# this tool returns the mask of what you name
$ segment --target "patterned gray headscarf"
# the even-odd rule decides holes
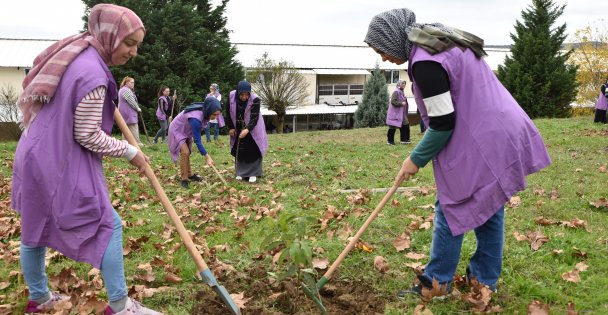
[[[415,13],[408,9],[402,8],[383,12],[373,17],[369,25],[367,34],[364,40],[364,42],[386,54],[407,61],[414,42],[426,50],[434,54],[448,49],[457,45],[472,49],[478,58],[487,54],[483,50],[483,40],[469,33],[453,28],[444,25],[440,23],[424,24],[416,23]]]

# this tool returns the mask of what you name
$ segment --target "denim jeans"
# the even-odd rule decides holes
[[[205,131],[207,142],[209,142],[211,141],[210,132],[210,128],[213,127],[214,129],[214,141],[216,141],[218,140],[219,132],[219,124],[217,123],[208,123],[205,129]]]
[[[474,229],[477,242],[476,250],[469,262],[468,269],[469,267],[470,277],[474,277],[481,283],[489,286],[491,290],[496,290],[496,285],[502,269],[502,264],[504,241],[504,206],[501,206],[497,213],[489,219],[482,225]],[[436,279],[440,284],[451,283],[459,261],[464,234],[453,236],[452,235],[438,201],[437,200],[435,209],[434,226],[430,257],[430,261],[426,267],[422,277],[429,281]]]
[[[122,241],[122,220],[114,210],[114,230],[108,245],[102,259],[101,272],[107,291],[108,301],[117,301],[128,295],[126,281],[124,273],[124,267]],[[46,247],[31,247],[21,243],[21,262],[23,274],[32,300],[41,298],[47,295],[49,291],[48,286],[48,281],[45,269],[45,259]]]
[[[154,143],[156,143],[159,136],[162,136],[162,141],[165,141],[165,137],[167,133],[168,125],[168,121],[166,120],[159,120],[160,125],[161,129],[157,131],[157,132],[154,138]]]

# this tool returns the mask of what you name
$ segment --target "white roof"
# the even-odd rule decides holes
[[[313,69],[313,70],[316,74],[323,75],[368,75],[372,74],[367,70],[361,69]]]
[[[32,67],[35,57],[52,44],[56,42],[55,40],[33,39],[10,39],[0,38],[0,67]]]

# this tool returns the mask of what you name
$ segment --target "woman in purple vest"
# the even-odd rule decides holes
[[[411,177],[432,160],[437,190],[437,201],[435,205],[434,228],[429,262],[416,285],[410,289],[399,292],[400,296],[411,293],[420,295],[423,287],[430,288],[434,278],[441,284],[450,284],[458,264],[464,233],[473,229],[477,239],[477,249],[467,266],[467,275],[494,290],[501,272],[504,240],[504,204],[514,194],[526,187],[526,176],[545,168],[551,162],[540,134],[530,119],[500,82],[484,60],[483,41],[471,34],[439,24],[416,24],[414,13],[407,9],[395,9],[377,15],[371,20],[365,42],[386,60],[398,64],[408,63],[408,73],[413,84],[413,92],[423,119],[428,128],[423,138],[404,162],[395,181]]]
[[[92,7],[88,20],[88,31],[64,39],[52,45],[35,58],[33,67],[23,82],[24,89],[19,99],[19,106],[23,114],[21,123],[25,130],[15,151],[11,199],[11,206],[21,214],[21,266],[30,296],[24,313],[38,313],[52,310],[54,305],[71,297],[49,291],[45,267],[45,247],[52,247],[71,259],[88,263],[101,270],[109,301],[104,314],[159,314],[128,298],[122,251],[122,221],[112,206],[105,181],[101,156],[123,157],[143,172],[148,159],[143,153],[127,143],[110,137],[115,107],[112,101],[117,97],[116,85],[108,66],[120,66],[136,55],[145,34],[144,26],[138,16],[127,8],[108,4],[100,4]]]
[[[155,136],[153,142],[157,143],[158,138],[161,137],[161,143],[165,141],[165,137],[167,133],[169,121],[171,120],[171,109],[176,98],[175,93],[170,99],[170,88],[163,85],[159,90],[158,95],[156,116],[159,121],[160,127]]]
[[[185,188],[189,188],[189,180],[196,181],[201,181],[202,177],[192,173],[190,162],[190,157],[192,149],[192,140],[193,138],[201,155],[205,157],[208,165],[212,166],[215,163],[205,149],[201,141],[201,137],[202,129],[208,124],[210,120],[215,119],[221,112],[221,106],[219,101],[214,97],[207,97],[203,103],[194,103],[188,106],[179,114],[175,117],[170,126],[168,142],[170,154],[175,163],[179,158],[181,186]]]
[[[392,95],[388,105],[386,123],[389,127],[387,134],[387,144],[394,145],[394,137],[398,127],[400,130],[400,144],[410,144],[410,133],[408,116],[408,105],[404,90],[406,86],[406,81],[399,80],[397,83],[396,88]]]
[[[241,180],[248,177],[249,182],[256,182],[258,176],[262,176],[262,165],[263,157],[268,147],[266,136],[265,125],[260,110],[260,100],[258,96],[251,92],[251,84],[246,81],[242,81],[237,84],[237,89],[230,92],[229,97],[229,107],[227,113],[228,116],[226,121],[231,139],[231,154],[235,157],[236,179]]]
[[[141,143],[140,138],[138,124],[138,115],[141,111],[137,101],[137,98],[134,92],[135,80],[131,77],[127,76],[123,78],[118,95],[119,100],[118,105],[119,110],[127,125],[130,131],[133,135],[137,141],[139,146],[142,147],[144,143]]]
[[[601,86],[601,90],[596,103],[596,108],[594,122],[600,122],[604,124],[606,124],[607,120],[608,98],[608,80]]]
[[[216,119],[211,119],[205,128],[205,131],[207,142],[211,142],[210,128],[213,127],[214,131],[214,141],[218,140],[220,130],[225,124],[221,111]],[[207,95],[207,97],[211,96],[216,98],[221,102],[222,97],[220,93],[219,84],[213,83],[209,86],[210,91]]]

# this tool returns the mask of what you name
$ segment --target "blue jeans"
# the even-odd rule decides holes
[[[154,138],[154,143],[156,143],[159,136],[162,136],[162,141],[165,141],[165,138],[167,133],[168,125],[168,121],[166,120],[159,120],[160,125],[161,129],[157,131],[157,132]]]
[[[476,250],[469,263],[469,267],[470,277],[474,277],[481,283],[489,286],[491,290],[496,290],[496,285],[501,272],[502,266],[504,239],[504,206],[501,206],[497,213],[482,225],[474,229],[477,242]],[[431,283],[434,277],[440,284],[450,284],[452,280],[460,258],[461,248],[464,235],[452,236],[452,235],[438,201],[437,200],[435,210],[433,236],[431,245],[430,260],[422,276]]]
[[[102,259],[101,270],[102,275],[107,291],[108,301],[117,301],[128,295],[126,281],[124,273],[124,267],[122,241],[122,225],[121,218],[114,210],[114,230],[108,245]],[[46,247],[31,247],[21,243],[21,262],[23,274],[32,300],[45,297],[49,293],[47,276],[45,270],[45,257]]]
[[[205,131],[207,142],[209,142],[211,141],[210,132],[210,128],[213,127],[214,129],[214,141],[216,141],[218,140],[219,132],[219,124],[217,123],[208,123],[205,129]]]

